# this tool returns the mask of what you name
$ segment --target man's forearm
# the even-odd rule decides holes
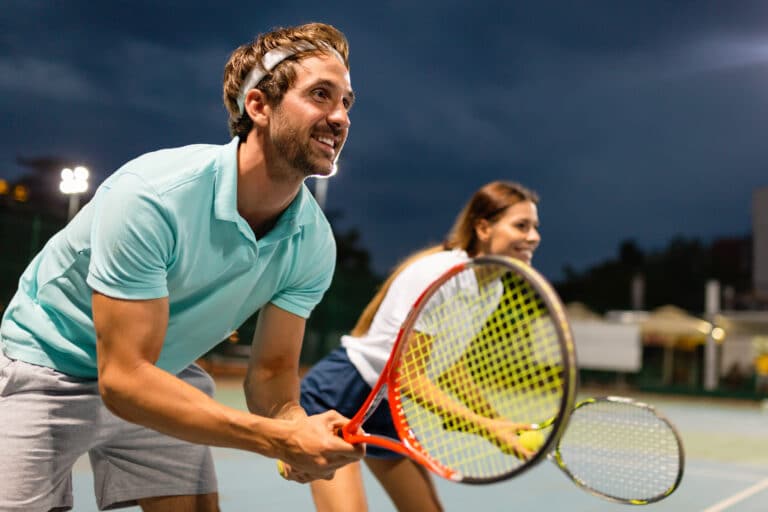
[[[198,389],[149,363],[138,366],[129,373],[118,376],[107,374],[100,379],[100,386],[105,404],[111,411],[125,420],[145,426],[166,434],[195,443],[248,450],[272,457],[277,456],[275,439],[288,438],[290,428],[287,423],[251,414],[222,405]]]
[[[291,419],[297,416],[307,416],[299,402],[300,379],[296,370],[290,369],[280,372],[252,369],[248,374],[244,383],[244,391],[248,408],[252,413],[272,418]]]

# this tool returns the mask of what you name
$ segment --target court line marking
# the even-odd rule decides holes
[[[701,512],[720,512],[737,503],[744,500],[766,488],[768,488],[768,477],[750,487],[706,509]]]

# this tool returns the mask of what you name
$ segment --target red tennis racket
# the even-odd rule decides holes
[[[412,307],[400,330],[392,352],[378,381],[360,409],[340,433],[347,442],[376,445],[409,457],[443,478],[459,482],[478,484],[495,482],[517,475],[546,457],[563,432],[574,404],[577,382],[574,345],[562,304],[555,291],[539,273],[521,261],[502,257],[479,257],[453,267],[428,286]],[[399,439],[364,433],[360,428],[386,397]],[[527,429],[537,429],[546,421],[549,428],[540,429],[546,438],[538,448],[524,447],[517,436]]]

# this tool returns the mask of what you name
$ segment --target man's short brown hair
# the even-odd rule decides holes
[[[277,28],[265,34],[261,34],[252,42],[238,47],[231,55],[224,69],[223,92],[223,100],[229,114],[228,122],[230,134],[245,139],[253,127],[253,123],[245,110],[242,114],[237,101],[244,81],[255,65],[263,69],[262,60],[267,52],[279,47],[293,48],[297,51],[280,63],[255,86],[265,94],[267,102],[271,105],[278,105],[285,93],[295,83],[296,73],[293,64],[311,56],[328,53],[328,46],[336,51],[343,60],[345,65],[349,70],[349,49],[347,40],[343,33],[331,25],[320,23],[311,23],[293,27]],[[316,48],[310,49],[302,49],[302,42],[308,42]]]

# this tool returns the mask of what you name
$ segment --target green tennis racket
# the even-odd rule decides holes
[[[587,399],[578,403],[570,417],[568,428],[560,439],[555,449],[549,456],[571,481],[592,494],[611,501],[635,505],[643,505],[659,501],[669,496],[679,487],[684,471],[684,448],[678,432],[670,421],[650,405],[623,397],[607,396]]]

